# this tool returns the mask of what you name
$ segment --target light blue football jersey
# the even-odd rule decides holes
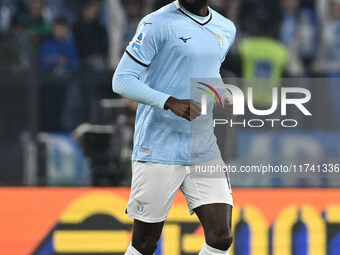
[[[208,17],[201,17],[190,13],[180,6],[179,1],[174,2],[147,16],[140,22],[135,36],[127,48],[126,53],[137,62],[146,67],[139,79],[151,88],[179,99],[187,99],[192,98],[190,91],[190,82],[192,78],[220,78],[220,67],[235,39],[236,29],[232,22],[210,8]],[[133,160],[170,164],[176,164],[189,165],[201,163],[221,158],[213,128],[212,112],[206,116],[202,116],[191,122],[177,116],[169,110],[161,109],[140,103],[137,112],[134,140]]]

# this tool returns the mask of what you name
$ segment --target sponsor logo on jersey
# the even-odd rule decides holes
[[[133,43],[132,48],[140,49],[142,45],[143,41],[145,37],[145,33],[140,33],[137,37]]]
[[[146,22],[144,20],[143,24],[144,26],[151,25],[152,25],[152,23]]]
[[[187,43],[188,40],[192,39],[192,37],[187,38],[181,37],[178,39],[183,40],[184,43]]]

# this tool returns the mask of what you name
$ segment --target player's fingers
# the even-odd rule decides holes
[[[193,100],[191,100],[190,105],[191,108],[197,110],[197,111],[201,111],[201,104]]]
[[[195,107],[191,108],[191,115],[195,116],[195,118],[201,115],[201,111],[200,107]]]
[[[190,116],[190,119],[191,121],[195,119],[199,116],[200,116],[200,111],[196,110],[198,109],[192,108],[194,109],[190,109],[190,111],[188,115]]]
[[[233,102],[232,104],[231,102],[227,97],[224,102],[224,105],[227,106],[233,106]]]
[[[181,117],[189,121],[191,121],[190,113],[184,113],[179,117]]]
[[[190,114],[195,116],[199,116],[201,113],[200,109],[195,108],[191,108],[190,110]]]
[[[233,114],[233,109],[231,108],[225,108],[225,112],[226,112],[229,118],[231,118]]]
[[[196,119],[199,115],[200,117],[200,113],[196,114],[192,113],[190,114],[191,120],[192,120]]]
[[[195,120],[198,116],[199,115],[191,115],[190,118],[191,121]]]
[[[233,105],[225,105],[224,110],[229,113],[229,112],[233,112]]]
[[[230,104],[230,99],[229,98],[225,98],[224,102],[225,100],[225,103]]]
[[[226,100],[224,103],[224,106],[227,107],[233,107],[233,104]]]
[[[191,110],[189,106],[188,108],[186,108],[184,112],[185,114],[190,116],[191,114]]]
[[[179,114],[177,115],[179,116],[190,121],[196,118],[200,115],[200,104],[192,100],[187,100],[186,99],[185,104],[182,105],[182,109],[181,109]]]

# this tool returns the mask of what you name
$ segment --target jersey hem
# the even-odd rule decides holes
[[[194,165],[201,164],[214,160],[218,160],[223,158],[220,156],[214,156],[214,157],[202,159],[200,160],[194,160],[189,162],[187,161],[176,160],[174,161],[169,161],[161,159],[145,159],[134,157],[132,157],[132,161],[141,162],[149,162],[162,164],[169,165],[181,165],[190,166]]]
[[[189,162],[185,161],[171,161],[155,159],[144,159],[138,158],[140,159],[134,158],[132,158],[132,161],[141,162],[149,162],[162,164],[169,165],[185,165],[189,166],[190,164]]]

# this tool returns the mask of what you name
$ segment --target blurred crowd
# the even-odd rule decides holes
[[[42,119],[41,131],[71,131],[79,124],[85,115],[80,108],[83,103],[79,97],[86,74],[109,72],[111,76],[129,42],[133,38],[137,25],[143,16],[171,2],[170,0],[0,0],[0,70],[14,74],[22,72],[40,74],[40,106]],[[221,73],[225,77],[260,78],[304,77],[340,77],[340,0],[210,0],[210,6],[234,22],[238,30],[236,41],[224,63]],[[257,107],[271,107],[271,88],[258,86],[253,101]],[[340,86],[329,85],[328,93],[333,105],[340,106],[335,95],[340,94]],[[108,97],[113,93],[108,88],[109,94],[103,96]],[[109,81],[105,81],[105,86],[109,88]],[[96,77],[92,83],[99,83]],[[278,86],[273,82],[272,86]]]
[[[0,0],[0,49],[1,53],[0,68],[11,72],[17,72],[31,70],[41,70],[58,77],[67,76],[73,71],[86,68],[92,71],[101,71],[116,68],[124,47],[133,35],[139,20],[144,15],[158,6],[153,0],[149,1],[126,0],[122,1],[98,0],[74,0],[70,1],[62,0]]]
[[[236,22],[238,29],[238,40],[233,54],[239,54],[241,61],[241,66],[239,75],[246,78],[253,77],[280,77],[338,77],[340,72],[340,59],[338,54],[336,53],[339,49],[339,31],[340,17],[339,15],[340,1],[336,0],[288,0],[272,1],[268,0],[260,1],[253,1],[249,0],[239,1],[228,1],[219,0],[220,6],[225,6],[227,10],[226,15]],[[233,7],[228,9],[226,3]]]
[[[133,36],[139,20],[145,15],[172,1],[165,0],[75,0],[0,0],[0,11],[1,59],[1,68],[8,68],[12,71],[17,71],[31,69],[35,67],[58,76],[66,75],[76,69],[86,67],[99,71],[108,68],[115,68],[124,49]],[[251,0],[211,0],[211,6],[225,16],[235,22],[238,29],[237,39],[231,53],[223,67],[240,77],[321,77],[338,77],[340,72],[340,0],[265,0],[261,1]]]
[[[8,57],[2,65],[7,67],[12,71],[18,71],[36,68],[43,70],[57,76],[64,76],[76,69],[81,65],[89,65],[96,70],[104,67],[107,56],[108,43],[107,34],[107,30],[102,19],[101,10],[102,12],[101,2],[97,1],[86,1],[38,0],[0,0],[1,15],[0,24],[2,41],[6,41],[12,50],[7,53]]]

